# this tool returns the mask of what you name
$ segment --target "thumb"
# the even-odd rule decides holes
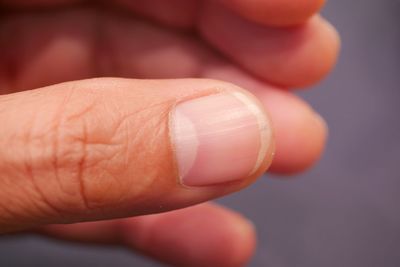
[[[263,173],[269,165],[272,157],[273,143],[270,122],[257,100],[244,91],[230,84],[209,80],[156,80],[95,79],[67,83],[20,93],[0,96],[0,232],[14,231],[49,223],[69,223],[139,215],[160,212],[184,207],[206,201],[238,190],[246,186]]]

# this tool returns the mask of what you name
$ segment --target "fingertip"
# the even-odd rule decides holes
[[[269,70],[271,74],[269,78],[272,82],[291,88],[306,88],[317,83],[328,75],[332,70],[336,64],[340,48],[340,38],[338,32],[330,23],[320,16],[316,15],[309,20],[306,24],[292,28],[288,28],[288,32],[292,31],[292,35],[286,35],[286,44],[290,44],[294,49],[283,50],[287,52],[277,57],[277,62],[287,62],[281,68],[274,70]]]
[[[260,93],[260,96],[266,104],[273,119],[273,124],[276,136],[276,153],[272,165],[269,171],[282,174],[292,174],[304,171],[313,166],[318,160],[323,152],[328,134],[328,128],[326,123],[321,116],[316,113],[309,105],[299,98],[287,92],[276,90],[273,94],[269,93]]]
[[[314,85],[329,74],[335,66],[337,61],[341,44],[339,33],[337,31],[327,20],[318,15],[317,15],[310,19],[308,28],[311,35],[310,39],[312,42],[305,43],[303,49],[305,50],[299,49],[299,54],[300,58],[298,62],[303,63],[303,66],[298,66],[305,71],[298,71],[291,85],[295,87],[306,87]],[[314,52],[318,50],[318,54]]]
[[[162,216],[157,216],[143,218],[143,226],[140,239],[135,238],[134,247],[139,250],[150,256],[174,266],[197,267],[209,266],[232,267],[244,266],[249,260],[254,252],[256,242],[254,226],[247,220],[237,213],[215,205],[205,204],[190,208],[165,214]]]
[[[106,244],[121,245],[148,256],[154,259],[172,266],[195,267],[213,266],[224,267],[244,267],[254,253],[256,242],[255,230],[253,224],[241,215],[225,208],[211,203],[207,203],[178,211],[148,216],[117,220],[64,225],[51,225],[39,229],[38,232],[44,235],[69,241],[97,244]]]
[[[220,217],[213,227],[210,226],[208,246],[202,247],[203,251],[201,253],[204,255],[208,255],[208,261],[203,264],[197,265],[200,266],[243,267],[249,262],[253,255],[256,247],[256,232],[253,223],[248,220],[238,213],[222,208],[220,208]]]
[[[324,150],[328,131],[323,122],[318,120],[316,115],[310,114],[308,115],[304,115],[309,117],[306,122],[297,125],[299,135],[297,138],[305,141],[302,143],[294,144],[298,149],[297,151],[290,147],[290,142],[280,141],[281,150],[275,155],[276,163],[271,167],[271,171],[282,174],[294,174],[306,171],[317,163],[320,158]]]
[[[241,217],[237,219],[236,228],[237,228],[236,233],[234,232],[229,235],[231,235],[235,245],[233,249],[230,251],[230,255],[226,257],[232,261],[228,266],[244,266],[252,257],[254,253],[256,246],[257,240],[256,235],[256,231],[253,223]],[[233,237],[236,235],[236,238]]]
[[[328,131],[326,124],[322,120],[320,116],[313,112],[304,110],[304,113],[292,114],[290,118],[288,118],[292,123],[293,132],[284,134],[285,128],[277,129],[280,135],[277,141],[279,148],[275,156],[275,164],[272,164],[271,171],[283,174],[292,174],[305,171],[313,166],[319,159],[325,147]]]

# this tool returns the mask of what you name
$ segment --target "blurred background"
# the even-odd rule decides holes
[[[258,184],[236,195],[219,200],[224,204],[243,213],[257,225],[259,240],[258,249],[250,266],[295,267],[377,267],[400,267],[400,145],[400,92],[400,0],[337,0],[328,2],[324,14],[338,28],[343,40],[342,54],[338,66],[331,76],[314,90],[302,93],[327,120],[330,126],[330,138],[325,156],[314,170],[289,180],[279,180],[269,176],[259,180]],[[60,243],[34,237],[0,239],[0,266],[10,267],[19,266],[106,266],[121,267],[131,266],[156,267],[160,265],[121,249],[79,246]]]

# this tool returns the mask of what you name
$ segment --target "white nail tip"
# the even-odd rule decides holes
[[[260,147],[257,159],[254,167],[249,175],[253,175],[261,166],[265,159],[267,151],[270,147],[271,143],[272,130],[268,119],[265,114],[255,102],[243,93],[238,92],[234,92],[233,95],[244,104],[248,107],[248,108],[254,115],[256,117],[260,132]]]

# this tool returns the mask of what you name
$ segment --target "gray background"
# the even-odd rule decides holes
[[[259,243],[257,253],[250,266],[296,267],[378,267],[400,267],[400,179],[399,174],[400,144],[398,140],[400,128],[400,90],[400,0],[331,0],[328,4],[324,14],[337,26],[343,37],[343,48],[340,62],[333,74],[315,90],[303,94],[327,119],[330,125],[331,133],[327,151],[323,159],[315,169],[292,180],[261,179],[258,184],[241,193],[221,200],[224,204],[240,211],[254,221],[258,229]],[[31,237],[4,240],[0,241],[0,266],[140,266],[147,267],[160,265],[140,258],[124,250],[66,245]]]

